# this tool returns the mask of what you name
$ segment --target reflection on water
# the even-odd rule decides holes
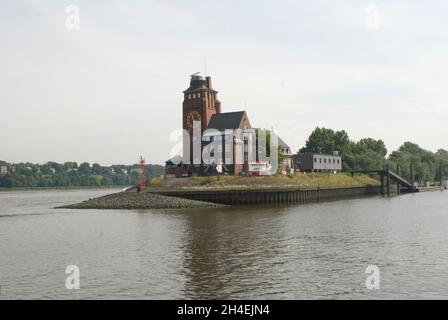
[[[76,191],[56,191],[0,193],[0,273],[1,299],[23,298],[66,299],[90,298],[147,299],[167,298],[218,299],[242,298],[249,299],[272,299],[419,298],[448,298],[448,242],[446,231],[448,227],[447,192],[438,192],[409,195],[387,199],[377,198],[357,199],[289,207],[265,208],[257,207],[243,208],[167,210],[56,210],[52,207],[110,193],[110,190],[80,190]],[[65,267],[71,264],[79,266],[81,274],[81,290],[67,290],[65,286]],[[365,286],[366,277],[365,270],[368,265],[377,265],[382,273],[380,290],[368,290]]]
[[[256,209],[246,210],[237,209],[216,212],[213,217],[208,213],[199,212],[186,215],[187,230],[183,239],[184,244],[183,251],[184,260],[183,265],[187,279],[184,290],[185,296],[195,298],[231,298],[236,294],[246,293],[251,298],[258,288],[263,287],[263,295],[276,294],[274,279],[266,278],[266,273],[277,273],[276,269],[283,263],[279,258],[288,255],[283,245],[287,242],[283,238],[285,226],[278,217],[281,213],[281,209],[276,209],[267,213]]]

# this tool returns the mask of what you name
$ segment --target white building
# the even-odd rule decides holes
[[[0,175],[6,175],[8,172],[8,170],[6,166],[0,166]]]

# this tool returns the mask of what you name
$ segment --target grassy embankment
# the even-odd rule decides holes
[[[379,185],[379,181],[366,175],[356,175],[353,177],[349,174],[343,174],[311,173],[307,174],[297,173],[292,175],[259,176],[255,177],[221,176],[219,178],[215,176],[204,177],[200,177],[164,179],[154,178],[150,180],[149,191],[178,190],[197,190],[226,189],[230,190],[239,189],[275,189],[298,188],[306,189],[325,188],[351,187]]]
[[[298,174],[286,176],[280,175],[272,176],[250,177],[227,176],[213,177],[200,177],[163,179],[155,178],[151,179],[148,189],[149,192],[136,193],[136,187],[129,192],[123,192],[88,200],[80,203],[61,207],[72,209],[131,209],[184,208],[215,207],[220,206],[216,204],[173,197],[161,196],[150,192],[182,190],[236,190],[259,189],[279,189],[298,188],[305,189],[328,188],[354,187],[359,186],[377,185],[378,181],[367,176],[363,175],[356,175],[353,177],[348,174],[332,174],[314,173],[312,174]]]

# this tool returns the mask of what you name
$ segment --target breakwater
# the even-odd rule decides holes
[[[261,189],[239,190],[216,190],[160,191],[157,194],[188,199],[228,205],[249,205],[290,204],[300,204],[353,197],[379,195],[381,194],[381,186],[365,186],[361,187],[346,187],[336,188],[314,189]]]
[[[139,193],[135,192],[120,192],[84,201],[80,203],[73,204],[57,207],[57,209],[169,209],[192,208],[215,208],[223,206],[216,203],[212,203],[177,197],[169,197],[146,192]]]

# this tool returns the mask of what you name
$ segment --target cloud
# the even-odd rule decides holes
[[[444,87],[448,76],[447,22],[443,18],[443,1],[433,1],[429,4],[416,1],[348,1],[338,4],[327,1],[241,1],[209,2],[158,1],[108,2],[79,0],[72,4],[79,5],[81,16],[81,30],[71,31],[65,28],[65,3],[22,1],[3,4],[0,12],[2,48],[0,52],[0,111],[7,122],[0,127],[0,136],[9,138],[0,140],[0,159],[12,161],[88,161],[108,164],[135,162],[142,153],[151,163],[162,163],[168,157],[171,145],[168,134],[181,125],[182,92],[188,85],[188,75],[203,70],[205,62],[225,111],[246,110],[253,126],[278,128],[282,137],[295,150],[302,146],[312,129],[319,125],[348,131],[353,138],[372,137],[383,138],[390,150],[406,140],[412,140],[429,149],[447,148],[445,128],[447,92]],[[373,30],[366,28],[366,7],[373,4],[378,7],[381,17],[380,27]]]

